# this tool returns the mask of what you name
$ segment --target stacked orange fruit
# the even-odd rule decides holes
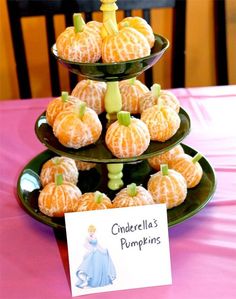
[[[110,19],[104,22],[103,24],[99,22],[93,21],[86,23],[84,21],[81,14],[73,14],[74,26],[68,27],[58,36],[56,43],[58,54],[58,56],[66,60],[77,62],[88,63],[88,62],[93,63],[98,61],[102,57],[103,62],[107,63],[125,61],[146,56],[150,54],[150,49],[153,47],[155,38],[151,26],[143,19],[139,17],[129,17],[124,19],[117,25],[112,23]],[[102,33],[103,27],[108,35],[104,37]]]
[[[128,111],[132,114],[136,114],[140,113],[139,100],[141,96],[147,92],[148,92],[148,88],[140,81],[135,78],[131,78],[133,79],[124,80],[119,82],[119,87],[122,99],[122,110],[127,111]]]
[[[170,209],[181,204],[185,199],[187,195],[187,185],[185,180],[183,176],[178,172],[172,169],[168,169],[168,164],[161,164],[161,170],[153,175],[151,177],[148,182],[148,190],[151,194],[155,203],[166,203],[167,208]]]
[[[75,163],[77,167],[78,170],[81,171],[86,171],[91,169],[95,167],[96,165],[96,163],[84,162],[85,161],[76,160]]]
[[[138,58],[143,57],[150,55],[151,50],[148,42],[145,36],[141,33],[135,29],[131,27],[124,27],[119,30],[115,27],[111,20],[109,20],[103,24],[109,34],[103,39],[102,48],[102,60],[106,63],[119,62],[131,60]]]
[[[80,201],[81,192],[79,188],[74,184],[70,182],[63,181],[63,174],[58,174],[55,179],[55,181],[48,184],[42,189],[39,195],[38,201],[38,205],[41,212],[46,215],[52,217],[63,217],[65,212],[74,212],[78,209],[79,199]]]
[[[58,97],[49,102],[49,103],[46,109],[46,115],[47,123],[51,126],[53,126],[53,124],[57,115],[62,111],[68,109],[69,109],[75,105],[77,105],[81,102],[80,101],[77,97],[73,96],[69,96],[68,92],[63,91],[61,94],[61,97]]]
[[[180,105],[179,101],[175,95],[171,92],[166,90],[162,90],[160,85],[155,83],[151,88],[151,91],[148,92],[144,94],[140,97],[140,110],[141,114],[145,109],[152,107],[154,105],[160,104],[169,106],[175,110],[178,113],[180,109]]]
[[[92,109],[98,114],[99,114],[105,111],[104,105],[104,100],[106,89],[106,83],[104,82],[89,80],[81,80],[81,81],[77,83],[72,92],[72,96],[74,96],[78,98],[82,101],[86,103],[88,107]]]
[[[130,117],[130,113],[126,111],[120,111],[117,115],[118,120],[109,126],[106,133],[105,137],[105,141],[108,148],[113,154],[116,157],[121,158],[125,158],[139,156],[148,148],[150,141],[150,135],[148,129],[146,125],[142,120],[132,117]]]
[[[63,175],[63,179],[76,185],[78,181],[78,179],[79,173],[74,160],[70,158],[65,157],[61,157],[57,156],[59,157],[53,157],[43,164],[40,174],[40,180],[43,187],[50,183],[55,181],[55,176],[59,174]]]
[[[94,192],[92,192],[84,193],[80,198],[79,204],[77,210],[79,212],[87,211],[92,210],[96,210],[107,209],[112,208],[112,203],[111,201],[105,194],[98,191]]]
[[[201,159],[202,155],[198,153],[193,157],[187,154],[182,153],[174,157],[174,158],[170,163],[170,167],[182,174],[185,179],[187,183],[187,188],[192,188],[199,184],[203,174],[203,171],[201,166],[198,161]]]
[[[102,24],[98,22],[94,21],[88,22],[86,25],[85,23],[81,15],[82,14],[73,14],[74,26],[68,27],[59,36],[56,41],[58,56],[66,60],[72,61],[76,62],[91,63],[98,61],[101,57],[102,40],[101,33]]]
[[[117,193],[113,201],[113,208],[129,207],[134,206],[147,205],[154,204],[154,202],[151,195],[144,187],[140,186],[136,186],[136,184],[132,183]]]
[[[160,105],[155,105],[143,111],[141,115],[141,119],[147,126],[148,127],[151,138],[151,140],[156,141],[164,142],[172,137],[177,131],[179,129],[181,120],[177,112],[168,106],[163,105],[159,104]]]
[[[41,182],[43,187],[38,199],[40,211],[45,214],[52,217],[62,217],[65,212],[69,212],[126,207],[159,203],[166,203],[168,209],[178,206],[187,198],[187,188],[192,188],[200,182],[203,173],[199,162],[200,154],[193,158],[185,154],[182,147],[179,145],[162,154],[148,159],[149,165],[158,172],[150,177],[146,189],[133,183],[118,192],[112,202],[107,195],[99,191],[82,194],[77,186],[79,170],[89,170],[97,165],[96,164],[59,157],[52,158],[43,165],[40,175]],[[122,111],[117,113],[117,120],[108,127],[105,137],[105,142],[107,147],[115,157],[122,159],[141,156],[147,149],[151,140],[164,142],[172,137],[179,129],[181,120],[178,114],[180,109],[180,103],[173,93],[162,89],[159,84],[155,84],[151,87],[151,91],[135,77],[118,83],[122,99]],[[72,61],[86,63],[94,63],[101,59],[105,63],[113,63],[126,61],[150,55],[155,39],[152,29],[143,18],[135,17],[129,17],[122,20],[117,26],[110,20],[101,23],[92,21],[85,24],[81,14],[74,14],[74,26],[66,29],[58,38],[56,42],[59,57]],[[53,132],[63,146],[77,149],[97,142],[102,132],[102,125],[97,114],[104,112],[104,101],[107,83],[88,80],[81,80],[72,91],[72,97],[65,92],[48,105],[46,113],[47,122],[53,127]],[[140,120],[129,115],[141,113]],[[104,38],[101,34],[105,27],[107,34]]]
[[[154,44],[155,39],[152,28],[151,27],[143,18],[139,17],[127,17],[123,19],[118,25],[119,30],[124,29],[122,28],[130,27],[136,30],[142,34],[147,40],[149,44],[150,48],[152,48]]]
[[[53,125],[53,133],[58,139],[61,144],[67,147],[73,148],[77,149],[96,142],[99,138],[101,134],[102,130],[102,126],[100,121],[95,111],[87,107],[85,103],[81,102],[78,107],[74,107],[74,109],[68,110],[63,111],[57,115]]]
[[[178,155],[184,153],[184,151],[181,145],[178,145],[167,151],[162,154],[154,156],[148,159],[148,162],[152,168],[158,171],[160,170],[160,165],[163,164],[167,164],[169,165],[174,158]]]

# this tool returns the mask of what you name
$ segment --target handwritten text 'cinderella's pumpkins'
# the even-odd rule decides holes
[[[114,223],[111,228],[111,233],[114,235],[123,235],[120,239],[120,243],[121,247],[122,250],[131,248],[135,247],[139,249],[140,251],[145,247],[143,246],[158,245],[162,242],[161,241],[159,236],[153,236],[153,232],[157,233],[156,232],[158,225],[157,219],[152,219],[151,221],[146,219],[145,219],[140,223],[135,224],[131,224],[128,221],[125,225],[121,225],[117,223]],[[124,234],[137,232],[138,231],[143,231],[145,232],[145,236],[138,240],[126,240],[128,239],[123,236],[126,235]],[[146,231],[149,230],[149,232]]]

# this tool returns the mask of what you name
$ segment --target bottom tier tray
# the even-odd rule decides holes
[[[42,165],[49,159],[57,154],[47,150],[38,155],[27,164],[22,171],[18,179],[17,187],[17,191],[20,203],[23,207],[32,217],[41,222],[54,228],[65,230],[65,225],[64,218],[49,217],[41,213],[38,207],[38,198],[41,187],[39,176]],[[203,156],[199,163],[200,163],[203,169],[203,176],[199,184],[194,188],[188,190],[188,194],[186,200],[180,206],[168,210],[168,223],[169,227],[176,225],[191,217],[200,211],[209,201],[214,193],[216,185],[215,173],[209,162]],[[118,191],[112,191],[107,188],[107,171],[106,164],[97,164],[96,167],[88,171],[80,171],[78,186],[81,189],[82,193],[94,191],[98,190],[107,194],[112,199]],[[124,185],[134,182],[138,185],[142,184],[145,188],[150,175],[154,172],[146,160],[139,162],[124,164],[123,177]],[[193,157],[197,153],[193,148],[182,144],[185,152]]]

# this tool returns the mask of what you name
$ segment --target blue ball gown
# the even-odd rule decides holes
[[[90,239],[88,242],[92,249],[84,256],[83,260],[76,273],[78,280],[76,286],[80,288],[91,287],[98,287],[105,286],[111,284],[116,277],[116,270],[111,258],[107,249],[103,249],[98,246],[97,239]]]

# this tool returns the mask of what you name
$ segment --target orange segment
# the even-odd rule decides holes
[[[147,126],[150,133],[151,139],[151,140],[156,141],[164,142],[169,139],[176,133],[180,126],[180,118],[178,114],[171,108],[167,106],[157,105],[154,106],[143,111],[141,115],[141,119]]]
[[[44,163],[40,173],[40,180],[43,187],[50,183],[55,181],[55,176],[59,174],[62,174],[64,180],[76,185],[78,181],[78,179],[79,173],[74,160],[66,157],[54,157],[45,163]]]
[[[58,139],[60,143],[67,147],[75,148],[77,149],[84,146],[95,143],[99,138],[101,134],[102,130],[102,126],[100,121],[95,111],[89,108],[86,108],[83,117],[80,117],[78,109],[74,109],[69,111],[63,111],[59,113],[55,120],[53,127],[53,133]]]
[[[136,78],[132,78],[132,79],[120,81],[119,86],[122,99],[122,110],[128,111],[132,114],[136,114],[140,113],[139,102],[140,97],[147,92],[148,92],[148,88],[140,81],[135,79]]]
[[[148,56],[150,53],[150,47],[146,38],[139,32],[131,27],[127,27],[120,30],[117,34],[111,35],[106,36],[103,41],[102,48],[102,59],[104,63],[118,62],[130,60],[142,57]]]
[[[163,164],[167,164],[172,163],[171,162],[175,157],[176,156],[180,154],[184,153],[184,151],[181,145],[178,145],[176,146],[170,150],[165,152],[165,153],[158,155],[148,159],[148,161],[151,167],[159,171],[160,169],[160,165]]]
[[[125,158],[139,156],[146,150],[149,145],[150,141],[150,135],[147,127],[144,122],[139,119],[132,117],[129,125],[125,125],[121,124],[117,121],[110,125],[106,132],[105,139],[106,144],[108,148],[112,153],[115,156],[119,158]],[[123,110],[117,114],[123,113]]]
[[[73,184],[69,182],[63,182],[63,184],[58,186],[53,182],[46,185],[40,193],[38,200],[39,209],[43,213],[51,217],[63,217],[65,212],[73,212],[77,211],[78,205],[80,200],[81,192],[79,188]]]
[[[184,201],[187,195],[187,185],[185,180],[183,176],[179,173],[174,170],[170,169],[169,171],[168,169],[168,175],[163,175],[161,171],[157,172],[156,174],[152,175],[148,182],[148,190],[151,194],[153,198],[153,200],[157,203],[166,203],[167,209],[169,209],[179,205]]]
[[[78,170],[82,171],[86,171],[91,169],[95,167],[96,165],[96,163],[85,162],[77,160],[75,162]]]
[[[131,27],[135,29],[141,33],[146,38],[148,42],[150,47],[153,47],[155,39],[152,28],[151,27],[143,18],[137,17],[125,17],[118,25],[118,29],[121,30],[122,28]]]
[[[148,108],[159,104],[168,106],[175,110],[178,114],[180,109],[180,105],[179,101],[175,95],[171,92],[166,90],[162,90],[160,89],[160,85],[156,84],[154,84],[151,88],[151,90],[140,97],[140,111],[141,113]]]
[[[49,102],[49,103],[46,109],[46,118],[49,125],[52,127],[56,117],[61,111],[72,108],[74,105],[78,105],[80,102],[80,101],[77,97],[73,96],[68,96],[66,100],[62,100],[64,99],[61,97],[56,98]]]
[[[80,202],[77,209],[78,212],[93,210],[97,210],[106,209],[112,208],[112,204],[110,199],[103,193],[101,193],[98,191],[94,192],[84,193],[80,198]]]
[[[187,188],[192,188],[199,184],[203,174],[203,171],[201,165],[197,162],[194,163],[192,157],[186,154],[179,154],[172,161],[171,160],[170,167],[182,174],[185,179],[187,183]]]
[[[90,63],[96,62],[100,59],[101,55],[102,42],[101,33],[102,24],[97,23],[99,22],[92,21],[85,24],[82,31],[76,33],[74,27],[67,27],[65,31],[60,34],[56,41],[57,50],[58,52],[58,56],[64,59],[77,62]]]
[[[98,114],[99,114],[105,111],[104,104],[104,100],[106,89],[106,83],[104,82],[88,80],[81,80],[75,87],[72,92],[72,95],[78,98],[82,101],[86,103],[88,107],[92,109]]]
[[[132,206],[136,206],[145,205],[154,204],[154,202],[151,195],[144,187],[140,186],[136,186],[136,191],[134,195],[129,194],[129,186],[126,187],[119,192],[117,194],[113,201],[113,208],[128,207]]]

